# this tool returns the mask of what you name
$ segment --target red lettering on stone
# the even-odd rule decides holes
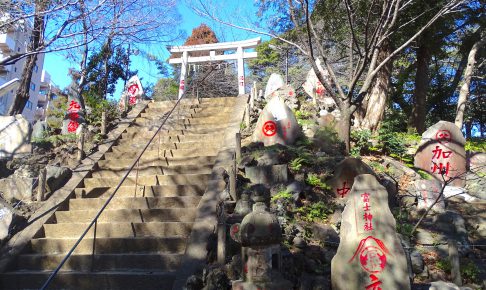
[[[370,276],[371,282],[372,283],[366,286],[365,287],[366,290],[370,289],[371,290],[381,290],[383,289],[379,286],[383,283],[374,275],[372,273]]]
[[[357,255],[359,257],[359,261],[362,269],[371,274],[376,274],[382,272],[386,266],[387,259],[386,255],[390,253],[382,241],[372,236],[368,236],[368,237],[361,240],[356,251],[353,256],[347,263],[351,263]],[[376,282],[378,279],[373,279],[372,277],[372,282]]]
[[[365,203],[363,208],[365,212],[366,211],[369,211],[370,209],[370,207],[369,203]]]
[[[79,112],[80,108],[81,108],[80,104],[73,100],[72,100],[68,107],[68,112]]]
[[[452,151],[444,151],[437,145],[434,151],[433,149],[432,151],[434,154],[432,158],[432,159],[436,158],[434,159],[444,158],[448,158],[452,155]]]
[[[70,120],[67,126],[68,132],[71,133],[76,132],[77,129],[79,125],[79,123],[75,121],[71,120]]]
[[[431,168],[433,173],[444,174],[442,175],[448,176],[450,167],[450,163],[448,161],[445,165],[442,163],[433,163],[433,165]]]
[[[350,188],[348,187],[346,187],[346,181],[343,182],[343,186],[342,188],[338,188],[337,190],[337,194],[341,196],[341,198],[345,198],[344,197],[350,190]]]
[[[436,141],[437,141],[442,144],[449,143],[451,140],[451,135],[450,131],[446,130],[439,130],[436,134]]]
[[[265,122],[262,128],[263,134],[268,137],[274,136],[276,134],[277,130],[277,126],[275,122],[271,121],[266,121],[268,122]]]
[[[72,112],[68,113],[68,118],[71,120],[76,121],[79,117],[79,116],[78,112]]]

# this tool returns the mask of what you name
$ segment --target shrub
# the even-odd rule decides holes
[[[322,189],[327,189],[329,190],[330,188],[326,183],[322,181],[320,177],[316,174],[312,173],[309,173],[305,181],[306,181],[306,183],[314,187],[318,187]]]
[[[320,202],[310,204],[297,209],[297,213],[300,213],[302,219],[309,222],[320,221],[327,219],[328,215],[332,213],[332,208],[330,207],[322,201],[318,201]]]
[[[474,283],[480,282],[479,279],[479,270],[476,264],[475,265],[472,261],[468,261],[468,262],[462,265],[460,270],[462,279],[463,279],[467,282],[476,282]]]
[[[291,193],[285,190],[281,191],[278,192],[278,193],[271,197],[271,202],[274,202],[280,199],[287,200],[291,200],[293,197]]]
[[[351,140],[353,144],[353,145],[350,151],[351,156],[356,157],[357,157],[370,151],[371,144],[370,140],[372,135],[370,130],[364,129],[362,130],[355,130],[351,132]]]
[[[106,116],[107,122],[109,122],[119,117],[120,115],[116,101],[110,101],[102,98],[96,95],[89,93],[85,94],[85,103],[87,108],[86,119],[87,123],[96,126],[101,126],[101,122],[102,112],[106,112]]]

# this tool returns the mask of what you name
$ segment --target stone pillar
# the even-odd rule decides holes
[[[236,139],[236,159],[239,160],[241,159],[241,133],[236,133],[235,137]]]
[[[37,197],[37,201],[43,201],[45,197],[46,181],[46,172],[47,174],[46,168],[44,168],[40,170],[39,175],[38,188]]]
[[[237,67],[238,73],[238,81],[239,95],[245,94],[245,84],[244,65],[244,60],[243,56],[244,52],[242,47],[238,47],[237,50],[236,55],[237,53],[237,61],[238,69]]]
[[[184,51],[182,57],[181,71],[179,88],[179,92],[178,99],[180,99],[184,93],[185,91],[185,78],[187,73],[188,57],[188,52],[186,51]]]

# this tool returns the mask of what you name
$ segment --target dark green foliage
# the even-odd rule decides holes
[[[108,123],[119,117],[119,112],[118,107],[116,102],[104,99],[98,96],[93,94],[87,93],[85,96],[85,102],[89,112],[86,116],[87,123],[96,126],[100,126],[101,122],[102,112],[106,112],[106,117]]]
[[[93,53],[89,58],[87,66],[87,76],[86,78],[88,86],[84,89],[89,93],[86,94],[98,96],[105,99],[107,94],[113,95],[115,91],[115,87],[118,80],[128,80],[128,77],[137,73],[133,71],[129,71],[127,76],[128,56],[126,49],[120,46],[114,48],[106,42],[101,48],[99,52]]]
[[[371,135],[372,137],[371,131],[364,129],[366,130],[355,130],[351,132],[351,137],[352,147],[350,151],[350,154],[355,157],[362,155],[368,154],[370,150],[369,149],[371,146]]]

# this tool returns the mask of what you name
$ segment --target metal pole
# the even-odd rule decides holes
[[[451,266],[451,274],[452,282],[457,285],[460,286],[462,285],[462,282],[460,270],[460,264],[457,243],[455,240],[449,239],[448,244],[449,255]]]
[[[241,159],[241,133],[237,132],[239,133],[236,133],[236,159],[239,160]]]
[[[289,84],[288,73],[288,51],[286,48],[285,53],[286,51],[286,59],[285,68],[286,78],[286,82],[287,86]]]
[[[106,134],[106,112],[102,112],[101,125],[101,133],[104,137]]]
[[[84,129],[82,125],[81,127],[80,134],[78,140],[78,151],[77,160],[80,161],[84,158]]]
[[[46,179],[46,168],[44,168],[40,170],[39,175],[38,189],[37,196],[37,201],[43,201],[45,197]]]

